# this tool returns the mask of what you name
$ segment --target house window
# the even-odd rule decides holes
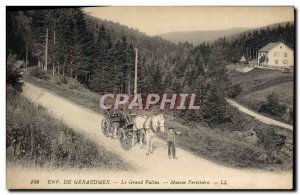
[[[278,52],[274,52],[274,57],[277,57],[278,56]]]
[[[283,64],[286,65],[287,64],[287,60],[283,60]]]
[[[275,60],[275,64],[278,65],[278,60]]]
[[[284,53],[284,57],[287,57],[287,53]]]

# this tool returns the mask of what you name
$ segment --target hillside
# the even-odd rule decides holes
[[[237,84],[242,88],[242,92],[236,99],[241,103],[251,108],[252,110],[259,111],[263,103],[267,101],[268,95],[274,93],[278,99],[279,103],[290,109],[291,113],[293,113],[293,109],[294,91],[293,92],[294,85],[293,81],[294,77],[292,73],[285,73],[279,70],[274,70],[260,69],[256,68],[249,72],[245,73],[241,73],[234,70],[229,70],[228,73],[229,78],[233,84]],[[277,120],[292,124],[294,120],[285,121],[283,115],[272,115],[267,113],[263,113]]]
[[[219,39],[220,38],[224,38],[224,36],[227,40],[232,41],[236,39],[240,36],[244,34],[253,33],[254,31],[265,30],[271,30],[279,27],[279,26],[283,27],[287,25],[288,24],[294,24],[294,22],[292,21],[286,21],[288,22],[284,22],[272,24],[265,26],[257,28],[234,28],[221,30],[205,31],[185,31],[171,32],[163,34],[157,35],[159,36],[166,40],[170,41],[174,43],[185,42],[193,43],[194,45],[198,45],[204,42],[208,42],[211,43]]]
[[[267,29],[271,30],[279,27],[279,26],[283,27],[287,25],[287,24],[291,25],[295,23],[292,21],[288,21],[286,22],[276,23],[261,27],[257,28],[250,29],[242,32],[233,34],[228,36],[226,36],[227,40],[232,40],[236,39],[243,34],[253,33],[254,31],[263,30],[269,30]]]
[[[198,45],[204,42],[212,42],[220,38],[247,31],[250,28],[233,28],[229,29],[222,30],[202,31],[185,31],[171,32],[163,34],[157,35],[159,36],[166,40],[176,43],[180,42],[187,42],[195,44],[193,45]]]
[[[102,25],[104,26],[111,39],[114,44],[119,40],[121,40],[124,35],[127,39],[127,42],[133,45],[133,47],[138,48],[140,54],[146,59],[144,60],[149,60],[149,58],[156,58],[156,60],[160,60],[171,56],[175,56],[182,51],[177,45],[158,36],[149,36],[143,33],[136,29],[117,23],[103,19],[94,17],[89,15],[85,15],[86,20],[89,31],[91,31],[94,37],[94,39],[98,40],[98,35],[99,29]],[[186,45],[191,48],[191,45]]]

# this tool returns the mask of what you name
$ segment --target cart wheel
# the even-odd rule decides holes
[[[132,146],[132,144],[130,138],[127,136],[126,135],[122,127],[121,129],[120,127],[119,132],[119,139],[121,146],[124,150],[130,150]]]
[[[110,128],[107,121],[105,120],[107,119],[103,119],[101,123],[101,127],[103,134],[107,137],[109,137],[109,132]]]

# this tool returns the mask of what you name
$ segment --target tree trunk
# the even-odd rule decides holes
[[[56,37],[55,30],[54,30],[53,34],[54,32],[53,37],[53,43],[54,47],[53,56],[53,76],[55,73],[55,59],[56,61],[55,57],[56,59],[55,51],[56,47],[55,49],[56,39]],[[54,24],[54,29],[55,29],[55,25]]]
[[[28,63],[28,45],[26,48],[26,57],[25,68],[27,71]]]
[[[31,141],[30,139],[31,143],[31,148],[30,146],[31,157],[35,156],[34,155],[33,153],[34,149],[33,151],[34,146],[32,145],[34,145],[34,141],[33,138],[34,140],[33,136],[33,132],[31,130],[30,137]]]
[[[44,69],[47,70],[48,56],[48,29],[47,27],[46,34],[46,38],[45,53],[45,64]]]
[[[73,64],[71,60],[70,67],[71,67],[70,70],[70,77],[73,78],[74,72],[73,68]]]
[[[137,70],[138,56],[138,48],[135,48],[135,72],[134,87],[134,94],[137,94]]]
[[[55,74],[55,68],[53,63],[52,69],[53,77]]]
[[[128,83],[127,93],[130,97],[131,91],[131,84],[130,79],[131,75],[130,77],[130,73],[129,71],[128,77],[128,81],[127,85]]]
[[[66,65],[64,61],[63,68],[62,67],[63,71],[63,76],[65,76]]]

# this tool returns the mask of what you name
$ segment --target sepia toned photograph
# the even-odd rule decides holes
[[[295,132],[295,56],[295,8],[291,6],[209,6],[151,6],[45,7],[24,7],[6,6],[6,189],[13,190],[44,189],[92,190],[295,190]]]

